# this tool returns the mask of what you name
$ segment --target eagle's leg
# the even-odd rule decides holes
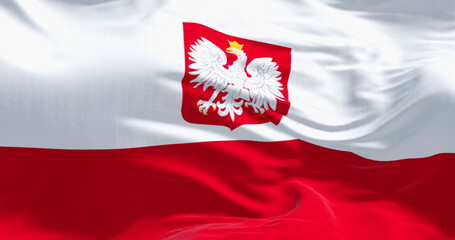
[[[257,113],[263,114],[265,112],[264,108],[263,108],[260,106],[252,102],[245,102],[245,107],[247,107],[252,106],[256,114]]]
[[[206,115],[209,113],[207,113],[210,107],[212,107],[214,111],[215,109],[216,111],[216,104],[212,102],[216,99],[216,98],[220,91],[221,90],[215,90],[215,91],[212,95],[210,99],[207,101],[199,100],[197,103],[198,108],[199,106],[199,112],[204,113],[202,114]]]

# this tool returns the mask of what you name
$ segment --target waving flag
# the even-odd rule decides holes
[[[203,239],[450,239],[455,237],[455,192],[453,188],[455,165],[455,44],[454,1],[394,0],[377,1],[331,0],[274,1],[270,0],[226,1],[66,0],[2,0],[0,6],[0,240]]]

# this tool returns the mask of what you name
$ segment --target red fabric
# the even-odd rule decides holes
[[[368,160],[350,153],[327,149],[297,140],[265,143],[244,141],[235,141],[172,145],[132,149],[106,150],[62,150],[15,148],[0,148],[0,240],[107,239],[317,239],[448,239],[455,237],[455,191],[453,185],[455,181],[455,154],[443,154],[426,158],[384,162]]]

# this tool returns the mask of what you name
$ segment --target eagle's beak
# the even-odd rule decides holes
[[[227,51],[234,54],[238,56],[239,56],[241,55],[237,53],[230,48],[232,47],[230,47],[226,49]]]

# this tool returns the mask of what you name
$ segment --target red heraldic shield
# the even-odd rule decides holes
[[[188,122],[197,124],[220,125],[226,126],[232,130],[244,124],[260,124],[269,122],[278,125],[283,115],[287,115],[290,105],[287,88],[291,65],[291,49],[289,48],[227,35],[200,24],[192,23],[183,23],[185,58],[185,74],[182,80],[183,95],[182,108],[182,116]]]

